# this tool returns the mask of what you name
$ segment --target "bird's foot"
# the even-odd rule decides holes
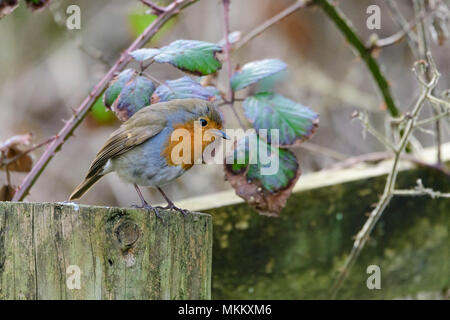
[[[158,207],[154,207],[147,203],[148,202],[143,202],[141,206],[136,205],[132,205],[133,208],[141,209],[145,209],[146,210],[150,213],[150,212],[154,212],[157,218],[161,219],[162,221],[162,218],[159,212]]]
[[[160,206],[155,207],[155,208],[163,210],[173,210],[179,212],[186,218],[186,215],[187,217],[189,211],[185,209],[180,208],[174,205],[176,204],[172,203],[168,203],[167,206],[164,207]]]

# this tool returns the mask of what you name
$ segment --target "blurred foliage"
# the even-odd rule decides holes
[[[132,12],[128,14],[128,21],[133,38],[135,38],[139,36],[157,17],[156,15],[144,13],[141,6],[140,9],[133,10]],[[169,30],[172,29],[177,19],[178,18],[172,18],[165,24],[161,28],[157,34],[151,39],[150,43],[159,43],[160,39],[164,38]]]
[[[91,110],[90,117],[96,124],[103,125],[110,125],[116,122],[116,118],[113,113],[114,112],[109,111],[104,104],[101,97],[99,97],[96,101]]]

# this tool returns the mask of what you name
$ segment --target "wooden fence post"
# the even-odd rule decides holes
[[[199,213],[191,213],[185,218],[177,212],[162,212],[163,221],[156,219],[154,214],[148,214],[145,210],[101,207],[59,203],[22,203],[0,202],[0,299],[209,299],[211,288],[212,228],[211,216]]]

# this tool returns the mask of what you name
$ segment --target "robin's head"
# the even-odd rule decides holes
[[[170,101],[172,110],[168,118],[174,130],[171,138],[163,152],[170,165],[174,160],[167,159],[172,156],[175,146],[179,148],[180,142],[186,142],[186,148],[180,148],[180,154],[177,149],[177,155],[183,157],[183,152],[189,151],[190,156],[186,162],[182,167],[189,168],[193,165],[194,161],[201,154],[195,154],[194,149],[195,139],[201,135],[202,147],[201,151],[203,155],[204,149],[217,138],[229,139],[222,129],[223,125],[222,118],[219,112],[215,108],[211,102],[198,99],[181,99]],[[186,134],[191,139],[186,139]]]
[[[211,102],[198,99],[178,99],[170,101],[172,111],[168,115],[168,119],[171,123],[174,129],[182,128],[187,130],[193,134],[195,129],[201,129],[203,133],[208,136],[214,136],[227,139],[226,134],[222,131],[223,125],[222,117]]]

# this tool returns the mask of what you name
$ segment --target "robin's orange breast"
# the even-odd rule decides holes
[[[189,121],[191,122],[174,124],[172,133],[168,138],[168,140],[161,154],[166,160],[167,164],[171,166],[180,166],[185,170],[190,169],[194,164],[196,159],[199,159],[202,155],[206,147],[213,142],[215,139],[214,135],[208,134],[208,129],[215,129],[222,130],[222,125],[217,123],[205,116],[206,125],[202,126],[199,122]],[[197,147],[195,143],[201,147],[202,148]]]

